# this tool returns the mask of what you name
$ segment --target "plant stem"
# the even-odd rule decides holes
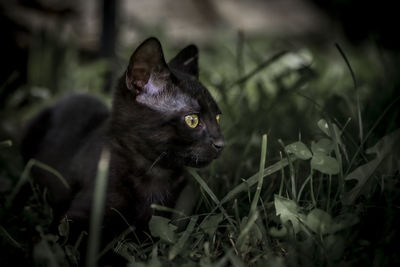
[[[257,207],[258,201],[260,197],[260,193],[262,188],[263,182],[265,161],[267,146],[267,136],[265,133],[262,137],[262,141],[261,154],[260,164],[258,176],[258,182],[255,194],[251,205],[249,217],[250,217],[250,214],[254,213]]]
[[[315,198],[313,186],[313,169],[311,169],[310,176],[309,175],[310,179],[310,192],[312,200],[314,207],[317,207],[317,203]]]

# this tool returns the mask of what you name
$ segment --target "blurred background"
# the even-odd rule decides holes
[[[261,134],[268,133],[267,166],[280,159],[281,146],[279,139],[287,144],[299,139],[308,144],[324,135],[316,126],[319,118],[329,119],[342,129],[349,156],[359,149],[371,147],[381,138],[399,127],[400,44],[398,36],[398,12],[393,1],[352,0],[180,0],[69,0],[0,0],[0,141],[11,140],[14,146],[0,151],[0,200],[4,201],[4,196],[18,180],[24,167],[19,152],[18,144],[26,122],[40,109],[71,93],[88,93],[102,99],[110,106],[115,81],[123,74],[130,56],[141,41],[153,35],[161,40],[167,61],[186,45],[193,43],[199,47],[200,79],[209,89],[222,109],[221,127],[228,143],[221,158],[204,171],[203,177],[214,178],[209,181],[218,196],[224,195],[228,190],[258,170]],[[270,200],[276,187],[271,187],[264,200]]]

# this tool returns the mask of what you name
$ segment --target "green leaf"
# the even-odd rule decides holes
[[[60,236],[67,237],[68,237],[69,233],[69,223],[67,219],[68,218],[64,218],[60,223],[58,227],[58,231]]]
[[[329,128],[328,124],[325,119],[320,119],[317,124],[320,129],[328,136],[330,136]]]
[[[318,141],[319,142],[314,143],[314,141],[311,145],[311,149],[314,155],[315,154],[319,154],[328,155],[332,152],[334,145],[332,141],[326,138],[323,138]]]
[[[152,217],[149,223],[149,228],[151,233],[153,237],[158,237],[162,240],[170,243],[174,243],[177,239],[176,234],[174,231],[178,228],[175,225],[171,224],[169,219],[159,216],[152,216]]]
[[[329,124],[325,119],[320,119],[317,124],[320,129],[328,136],[337,142],[337,144],[341,147],[342,151],[345,156],[346,160],[348,157],[346,148],[341,138],[342,132],[337,126],[337,125],[333,123]],[[329,128],[329,125],[332,125],[332,134]]]
[[[271,227],[269,233],[270,235],[274,237],[281,238],[286,236],[288,231],[287,230],[287,229],[284,225],[283,227],[279,229],[275,227]]]
[[[356,169],[345,177],[345,181],[352,180],[357,180],[357,185],[345,194],[342,200],[344,204],[351,205],[359,196],[364,195],[368,196],[371,192],[371,188],[373,180],[373,173],[378,170],[385,174],[385,176],[389,176],[400,170],[400,157],[398,152],[400,149],[400,129],[399,129],[384,137],[379,141],[378,141],[374,147],[370,148],[366,151],[369,154],[376,153],[376,158],[361,166]]]
[[[286,152],[289,153],[295,154],[296,157],[300,159],[305,160],[310,159],[312,156],[312,154],[305,144],[299,141],[297,141],[285,147]]]
[[[305,221],[304,222],[312,231],[318,234],[324,234],[332,232],[333,228],[333,221],[331,215],[320,209],[316,208],[311,211],[308,214]]]
[[[326,174],[333,175],[338,174],[340,170],[339,165],[336,159],[332,157],[317,153],[316,155],[315,153],[311,161],[311,167],[321,172]]]
[[[316,208],[307,214],[306,220],[302,222],[315,233],[320,235],[331,234],[352,226],[359,221],[357,216],[349,213],[340,215],[333,219],[330,214],[320,209]]]
[[[212,237],[216,231],[218,227],[219,223],[221,223],[223,219],[223,215],[222,213],[218,213],[220,214],[213,215],[205,218],[203,222],[201,223],[200,228],[210,237]]]
[[[177,243],[170,249],[169,253],[168,258],[170,261],[172,260],[181,252],[194,229],[196,223],[198,219],[198,216],[193,216],[195,217],[192,217],[185,231],[179,239]]]
[[[288,225],[289,220],[290,221],[293,227],[295,233],[297,233],[301,230],[300,228],[299,219],[304,219],[304,215],[300,213],[300,207],[292,200],[281,197],[279,195],[275,195],[274,198],[274,202],[276,213],[277,216],[278,214],[283,225]]]
[[[332,138],[336,138],[333,136],[331,136],[331,132],[330,131],[328,122],[324,119],[320,119],[317,124],[320,129],[328,136]],[[331,124],[333,128],[333,131],[337,138],[339,138],[342,134],[341,130],[338,128],[336,124],[332,123]]]

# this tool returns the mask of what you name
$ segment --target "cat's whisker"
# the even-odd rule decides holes
[[[154,161],[147,171],[145,172],[148,173],[149,173],[152,169],[157,163],[158,162],[166,155],[167,155],[167,152],[162,152]]]

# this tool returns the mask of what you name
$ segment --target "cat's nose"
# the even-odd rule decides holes
[[[212,146],[214,147],[217,152],[218,152],[222,151],[225,145],[225,143],[223,139],[221,138],[219,139],[217,139],[212,142]]]

